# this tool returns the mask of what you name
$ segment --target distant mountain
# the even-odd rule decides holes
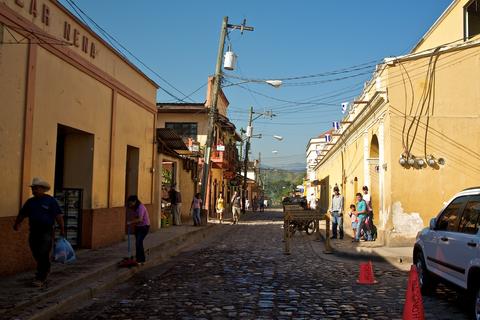
[[[275,169],[288,171],[297,172],[303,172],[306,170],[306,166],[305,163],[299,163],[301,162],[297,163],[285,164],[277,165],[261,164],[261,168],[264,169]]]

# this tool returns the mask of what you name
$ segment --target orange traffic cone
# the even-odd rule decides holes
[[[360,266],[360,271],[359,278],[357,281],[358,284],[365,284],[367,285],[376,284],[377,282],[374,277],[373,268],[371,261],[367,263],[361,263]]]
[[[421,294],[419,281],[416,266],[412,265],[410,270],[409,275],[408,283],[406,293],[406,300],[404,305],[403,314],[403,320],[424,320],[424,311],[422,295]]]

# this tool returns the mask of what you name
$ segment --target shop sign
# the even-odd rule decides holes
[[[235,172],[229,171],[227,171],[223,173],[223,177],[226,179],[234,179],[236,175]]]
[[[63,39],[65,40],[75,47],[79,48],[82,52],[88,55],[93,59],[95,58],[97,54],[96,45],[86,33],[82,30],[71,25],[71,21],[65,20],[63,26]],[[38,17],[39,15],[41,23],[46,26],[50,26],[52,17],[50,7],[45,3],[40,3],[40,0],[14,0],[15,4],[19,7],[27,10],[28,14],[34,18]]]
[[[216,146],[216,150],[220,152],[224,152],[225,150],[225,146],[220,144]]]

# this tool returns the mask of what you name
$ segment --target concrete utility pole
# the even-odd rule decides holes
[[[250,147],[250,139],[253,137],[257,137],[261,138],[262,136],[261,134],[253,135],[253,121],[263,116],[273,118],[271,117],[277,116],[271,111],[266,111],[262,113],[254,112],[253,107],[250,107],[249,116],[249,120],[247,128],[245,149],[244,162],[243,190],[244,190],[242,197],[242,212],[245,213],[246,209],[245,205],[246,203],[247,182],[248,164],[248,155]],[[252,115],[257,114],[255,118]],[[260,160],[260,153],[259,155],[259,162]]]
[[[212,91],[212,95],[210,98],[211,104],[209,107],[209,117],[207,137],[206,146],[204,156],[204,163],[201,184],[201,196],[204,207],[207,202],[206,196],[207,186],[209,184],[210,166],[210,162],[211,152],[213,144],[214,130],[218,112],[217,108],[218,96],[220,90],[222,79],[222,67],[225,41],[228,29],[239,29],[243,34],[243,31],[253,31],[255,28],[246,26],[246,22],[245,18],[242,25],[234,25],[228,24],[228,17],[224,17],[223,20],[221,30],[218,50],[217,55],[216,66]]]
[[[247,184],[248,177],[247,179],[248,167],[248,156],[250,145],[250,140],[253,133],[253,129],[252,125],[253,121],[253,107],[250,107],[249,118],[249,120],[247,128],[247,137],[245,146],[244,165],[244,175],[243,184],[242,205],[242,212],[245,213],[246,209],[246,200],[247,188],[248,182]]]

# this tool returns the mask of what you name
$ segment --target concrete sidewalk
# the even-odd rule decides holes
[[[77,305],[90,298],[96,294],[126,280],[142,269],[159,263],[177,254],[188,246],[199,242],[213,231],[215,224],[208,224],[207,226],[195,227],[186,225],[174,227],[163,228],[148,235],[144,243],[147,255],[147,261],[143,267],[119,268],[118,264],[127,254],[127,241],[108,247],[96,250],[78,250],[77,255],[77,261],[70,265],[65,265],[53,263],[46,287],[40,289],[32,287],[33,272],[28,272],[0,279],[0,319],[49,319],[53,315],[73,304]],[[133,246],[134,253],[134,238],[131,238]]]
[[[404,264],[408,265],[412,264],[413,246],[405,247],[388,247],[376,241],[368,241],[352,242],[352,235],[346,233],[344,239],[334,239],[330,240],[331,247],[333,248],[333,255],[353,259],[364,260],[368,260],[380,262],[388,262],[394,264]],[[320,223],[321,237],[325,242],[325,220]],[[325,246],[323,241],[320,245]]]

